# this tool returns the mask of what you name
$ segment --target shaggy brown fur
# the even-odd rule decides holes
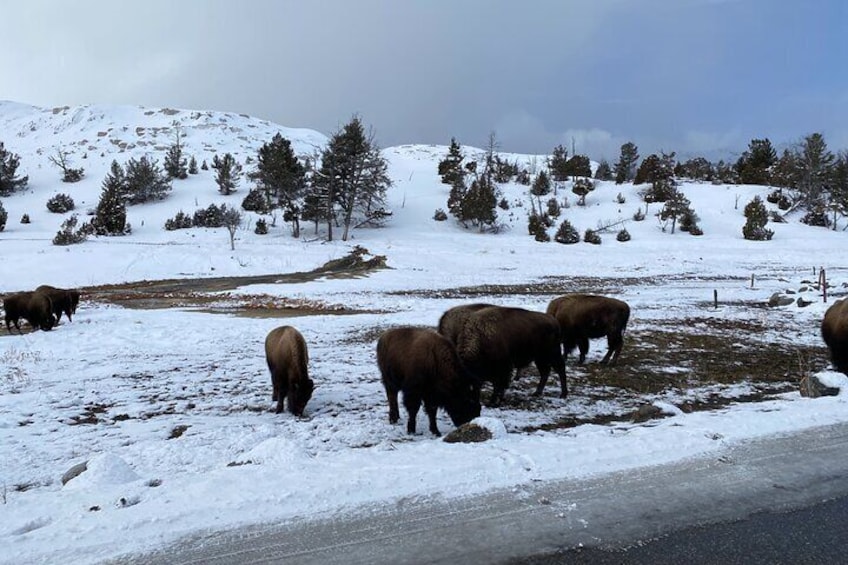
[[[71,317],[76,311],[80,298],[80,291],[73,289],[64,289],[55,287],[48,285],[42,285],[36,288],[36,292],[41,292],[48,295],[52,301],[52,310],[56,323],[60,322],[63,312],[67,317],[70,322]]]
[[[308,376],[308,353],[306,343],[301,333],[291,326],[280,326],[270,331],[265,340],[266,361],[271,374],[273,389],[272,400],[277,402],[276,413],[281,413],[284,409],[284,399],[287,399],[288,410],[296,416],[302,416],[304,409],[312,394],[314,387],[314,383]]]
[[[54,319],[52,313],[52,302],[48,295],[38,292],[24,292],[5,297],[3,301],[7,331],[11,332],[12,322],[21,334],[19,323],[20,318],[24,318],[34,330],[39,329],[46,331],[50,330],[54,325]]]
[[[842,299],[829,307],[825,314],[821,324],[821,333],[824,340],[829,349],[833,366],[839,371],[848,375],[848,299]]]
[[[449,339],[452,343],[456,344],[459,334],[464,323],[472,313],[484,308],[492,306],[491,304],[483,303],[473,303],[454,307],[448,310],[440,317],[438,325],[438,332]]]
[[[607,336],[608,350],[601,363],[616,364],[623,346],[623,334],[629,319],[630,311],[628,304],[620,300],[608,297],[584,294],[569,294],[555,299],[548,305],[547,312],[559,321],[564,359],[577,346],[580,352],[579,364],[583,363],[589,348],[589,339]]]
[[[404,327],[389,330],[383,333],[377,342],[377,360],[389,405],[389,421],[393,424],[399,420],[398,393],[403,391],[403,402],[408,414],[407,432],[414,435],[416,429],[416,417],[422,402],[429,419],[429,430],[436,436],[440,435],[436,422],[437,409],[443,406],[456,426],[470,421],[480,415],[478,391],[471,376],[464,369],[453,345],[449,340],[432,330],[420,328]]]
[[[496,406],[501,403],[514,368],[518,370],[534,362],[541,376],[535,395],[542,395],[552,367],[560,377],[562,398],[568,397],[564,362],[560,348],[559,326],[554,318],[546,314],[518,308],[491,306],[470,314],[459,335],[457,349],[461,359],[472,374],[479,380],[492,382],[493,390],[489,405]]]

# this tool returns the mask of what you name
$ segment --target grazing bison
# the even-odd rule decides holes
[[[408,414],[407,433],[414,434],[416,430],[416,417],[422,402],[429,419],[429,431],[437,436],[441,435],[435,422],[438,407],[444,407],[453,423],[458,426],[480,416],[479,388],[464,368],[453,345],[447,338],[429,329],[403,327],[388,330],[382,334],[377,343],[377,361],[389,404],[389,421],[393,424],[399,420],[398,393],[403,391],[403,402]]]
[[[830,352],[832,363],[837,370],[848,375],[848,299],[842,299],[829,307],[825,314],[821,324],[821,334]]]
[[[569,294],[553,299],[547,309],[547,313],[553,316],[559,322],[564,358],[577,346],[580,352],[579,364],[583,363],[589,348],[589,339],[607,336],[608,350],[601,363],[615,364],[623,348],[623,333],[629,320],[630,310],[628,304],[620,300],[602,296],[583,294]]]
[[[67,317],[70,322],[71,317],[76,311],[80,297],[80,292],[77,290],[59,288],[47,285],[42,285],[36,288],[36,292],[41,292],[48,295],[51,299],[52,303],[52,312],[55,318],[56,323],[60,322],[63,312]]]
[[[308,362],[308,355],[306,343],[300,332],[291,326],[280,326],[270,331],[265,340],[266,361],[271,374],[273,389],[272,400],[277,402],[276,413],[281,413],[284,409],[284,399],[287,399],[288,410],[296,416],[302,416],[304,409],[312,394],[314,387],[314,383],[308,376],[307,366]]]
[[[438,324],[438,333],[448,338],[452,343],[456,344],[460,332],[463,325],[468,318],[470,314],[484,308],[492,306],[491,304],[481,303],[474,303],[453,307],[446,311],[440,318]]]
[[[460,333],[457,344],[458,354],[470,372],[479,380],[492,381],[493,389],[489,405],[496,406],[501,403],[514,368],[520,369],[534,362],[541,376],[535,395],[541,395],[547,382],[551,369],[555,370],[560,377],[562,398],[568,397],[564,362],[560,348],[559,327],[555,319],[547,314],[518,308],[491,306],[470,314]]]
[[[20,318],[25,318],[33,329],[50,330],[54,325],[54,320],[52,312],[52,301],[48,295],[40,292],[22,292],[4,298],[3,302],[5,314],[5,324],[10,334],[12,322],[21,334],[19,323]]]

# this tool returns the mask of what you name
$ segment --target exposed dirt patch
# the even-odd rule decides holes
[[[610,295],[621,294],[626,287],[643,286],[655,286],[696,279],[685,275],[675,275],[671,276],[606,278],[596,277],[545,277],[541,281],[525,284],[489,284],[438,290],[420,289],[405,291],[397,291],[390,294],[428,298],[466,298],[473,299],[484,297],[555,295],[570,293],[588,293]],[[740,277],[719,277],[705,278],[698,275],[697,280],[702,282],[717,281],[745,281]]]
[[[331,261],[312,271],[283,274],[234,277],[217,277],[186,279],[169,279],[153,281],[143,281],[81,288],[86,301],[112,303],[123,307],[141,309],[185,308],[201,308],[203,312],[225,313],[251,317],[282,317],[312,315],[366,313],[366,311],[351,309],[339,304],[328,304],[317,301],[287,299],[263,294],[247,295],[226,292],[245,286],[260,284],[287,284],[307,282],[323,278],[354,278],[363,277],[377,270],[387,268],[386,256],[369,256],[368,250],[357,245],[347,256]]]

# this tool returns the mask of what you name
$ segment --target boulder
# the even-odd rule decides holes
[[[787,306],[793,303],[794,299],[776,292],[769,298],[768,302],[768,306],[771,307]]]
[[[61,481],[63,485],[67,484],[67,483],[81,474],[87,470],[88,462],[87,461],[80,463],[73,466],[67,471],[62,475]]]
[[[823,396],[837,396],[840,391],[839,387],[835,387],[826,385],[816,375],[809,375],[803,377],[800,382],[800,392],[803,397],[816,398]]]

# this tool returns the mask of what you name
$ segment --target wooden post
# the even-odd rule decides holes
[[[718,309],[718,296],[717,289],[714,289],[714,293],[713,291],[714,297],[714,308],[717,309]]]
[[[752,272],[751,277],[751,286],[752,290],[754,288],[755,280],[755,276]]]
[[[827,294],[826,277],[826,273],[824,268],[820,266],[819,273],[819,283],[822,290],[823,298],[823,302],[827,303]]]

